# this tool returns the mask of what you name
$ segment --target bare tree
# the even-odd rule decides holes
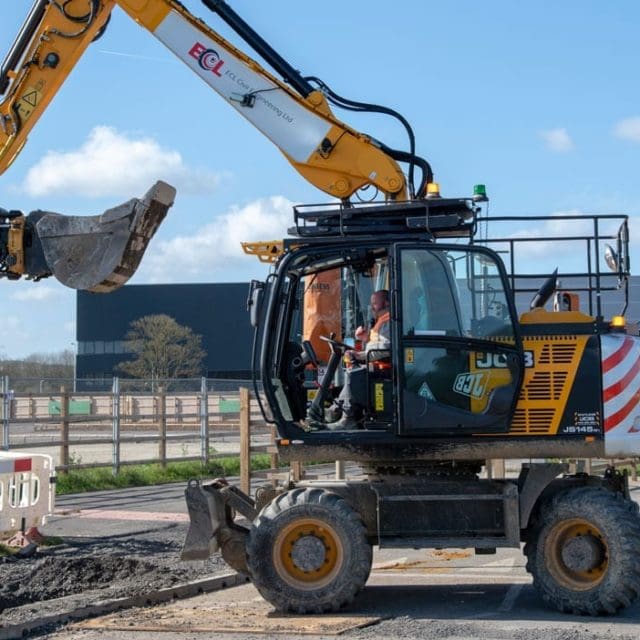
[[[143,316],[130,324],[125,343],[128,350],[134,354],[133,359],[119,364],[117,368],[125,374],[135,378],[144,378],[153,380],[199,376],[202,372],[202,365],[205,354],[202,348],[202,337],[194,333],[191,328],[177,323],[173,318],[164,314]]]
[[[74,374],[74,364],[75,354],[70,348],[59,352],[41,353],[33,353],[22,359],[8,359],[5,354],[0,354],[0,375],[5,375],[10,378],[12,387],[15,391],[31,391],[34,387],[34,380],[37,389],[38,381],[55,380],[58,386],[62,383],[70,385]]]

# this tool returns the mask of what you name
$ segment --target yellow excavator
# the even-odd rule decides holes
[[[617,612],[640,596],[640,516],[629,494],[627,476],[610,467],[602,474],[570,473],[566,459],[640,456],[640,336],[624,317],[628,301],[629,237],[627,216],[564,216],[578,230],[563,237],[535,237],[536,245],[584,254],[587,266],[577,271],[524,272],[520,267],[531,253],[529,239],[513,233],[513,225],[545,225],[545,218],[488,217],[484,185],[462,198],[441,197],[428,162],[416,155],[412,127],[391,109],[342,98],[316,77],[303,77],[222,0],[203,0],[203,4],[227,24],[274,69],[272,75],[176,2],[168,0],[37,0],[0,71],[0,170],[6,170],[31,129],[85,49],[102,33],[116,5],[159,39],[205,82],[276,145],[304,178],[334,199],[331,204],[295,206],[289,238],[245,247],[273,265],[265,282],[253,281],[247,301],[256,335],[252,366],[264,416],[276,428],[278,454],[287,461],[340,460],[358,463],[360,477],[331,481],[292,481],[280,487],[261,487],[252,498],[222,480],[189,483],[185,494],[191,522],[183,550],[184,559],[202,559],[219,550],[229,565],[250,576],[260,593],[280,611],[319,613],[347,606],[364,586],[371,568],[373,547],[467,547],[483,555],[524,544],[527,567],[543,600],[563,611],[592,615]],[[109,291],[127,280],[174,197],[171,187],[159,183],[145,196],[92,220],[41,213],[3,212],[0,230],[1,270],[9,278],[54,276],[76,288]],[[408,151],[394,150],[338,121],[330,106],[397,117],[408,130]],[[516,477],[492,477],[482,472],[490,459],[509,459],[519,468]],[[620,295],[618,314],[605,319],[603,297]],[[365,187],[381,193],[373,203],[356,203],[355,194]],[[58,263],[77,247],[74,261]]]

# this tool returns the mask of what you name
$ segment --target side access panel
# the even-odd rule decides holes
[[[541,331],[539,335],[524,335],[523,342],[525,357],[525,376],[509,434],[516,436],[565,436],[601,440],[604,434],[604,424],[602,404],[602,389],[599,335],[564,334],[562,325],[548,325],[543,325],[532,329]]]
[[[312,486],[336,493],[345,499],[361,517],[371,543],[384,547],[405,547],[422,548],[451,546],[465,548],[518,547],[520,542],[520,514],[518,487],[514,481],[459,479],[444,480],[426,477],[420,480],[397,476],[374,482],[361,481],[351,482],[321,482],[301,483],[301,486]]]
[[[379,547],[474,547],[478,548],[517,547],[520,541],[518,490],[517,485],[507,482],[482,481],[465,483],[433,483],[402,487],[399,492],[384,486],[374,487],[378,497]]]

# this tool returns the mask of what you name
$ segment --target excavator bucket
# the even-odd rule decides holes
[[[41,245],[45,263],[59,281],[72,288],[98,292],[108,292],[122,286],[135,272],[149,243],[174,201],[176,190],[166,183],[159,181],[140,199],[132,199],[97,216],[68,216],[45,212],[35,212],[29,215],[38,218],[34,225],[37,237]]]
[[[7,235],[8,250],[4,251],[6,267],[3,274],[11,278],[18,278],[22,275],[36,280],[53,275],[63,284],[71,288],[96,292],[109,292],[125,284],[135,272],[149,243],[174,201],[176,190],[166,183],[159,181],[140,199],[132,199],[97,216],[69,216],[51,212],[33,211],[25,217],[18,212],[10,212],[7,224],[12,228]]]

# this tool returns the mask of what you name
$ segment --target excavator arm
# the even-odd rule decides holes
[[[417,196],[424,195],[424,186],[432,177],[429,165],[411,152],[395,151],[342,123],[332,112],[326,96],[336,99],[334,103],[357,111],[374,110],[386,112],[390,110],[340,99],[317,80],[304,78],[222,0],[202,0],[204,5],[224,21],[273,68],[280,79],[230,43],[175,0],[36,0],[0,71],[0,174],[6,170],[25,144],[27,136],[89,45],[102,34],[116,5],[157,38],[197,75],[277,146],[300,174],[312,184],[331,196],[347,201],[358,190],[367,186],[375,187],[389,200],[402,200],[415,195],[398,162],[406,162],[421,169],[423,178]],[[7,258],[0,266],[0,271],[12,277],[31,274],[26,267],[28,260],[19,258],[20,248],[28,254],[25,230],[35,231],[26,221],[5,216],[0,237]]]

